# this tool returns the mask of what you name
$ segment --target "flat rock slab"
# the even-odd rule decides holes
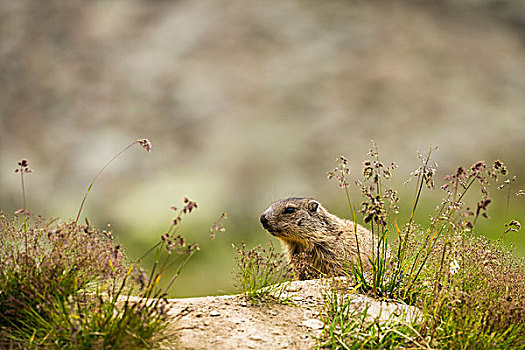
[[[220,296],[175,300],[171,301],[173,307],[171,311],[174,315],[181,312],[188,313],[174,324],[175,330],[174,348],[179,349],[270,349],[274,348],[289,349],[303,349],[314,348],[315,342],[309,328],[302,324],[303,320],[313,319],[318,315],[317,308],[275,304],[255,306],[244,302],[244,298],[240,296]]]
[[[236,295],[213,296],[182,299],[170,299],[170,314],[178,319],[170,325],[169,333],[170,335],[163,347],[173,349],[314,349],[317,343],[316,339],[322,332],[323,324],[320,317],[323,303],[323,292],[327,290],[327,282],[320,280],[296,281],[291,283],[288,289],[293,305],[266,303],[252,306],[250,302],[246,302],[243,296]],[[386,320],[392,317],[400,317],[412,321],[418,317],[419,311],[412,307],[396,303],[380,302],[359,294],[349,294],[358,311],[368,306],[368,318]]]

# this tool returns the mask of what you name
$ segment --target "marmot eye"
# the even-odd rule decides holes
[[[288,214],[290,213],[294,213],[296,209],[295,207],[286,207],[283,212],[284,213]]]

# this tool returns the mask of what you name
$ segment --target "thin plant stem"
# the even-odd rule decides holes
[[[79,219],[86,199],[95,182],[105,169],[115,161],[119,156],[130,148],[134,145],[138,143],[141,143],[142,140],[136,140],[128,145],[111,159],[95,176],[90,183],[82,199],[77,215],[75,222],[75,224],[77,224]]]
[[[410,231],[411,225],[412,224],[419,201],[422,190],[423,184],[423,169],[427,168],[430,161],[431,156],[432,152],[432,146],[429,150],[427,157],[426,157],[424,165],[420,167],[420,171],[418,175],[416,187],[417,189],[414,200],[411,212],[411,215],[408,224],[407,231],[405,235],[405,239],[407,239]]]
[[[358,259],[359,270],[360,270],[362,277],[364,274],[364,270],[360,252],[359,242],[357,234],[357,213],[355,207],[352,203],[350,197],[347,184],[345,178],[344,183],[344,188],[347,199],[350,209],[352,216],[352,220],[354,224],[354,235],[355,235]]]
[[[508,185],[508,190],[507,194],[505,211],[504,228],[504,230],[501,236],[501,237],[502,244],[504,244],[504,240],[505,236],[506,226],[508,222],[508,216],[510,200],[511,190],[512,181],[510,179]]]
[[[23,201],[23,205],[24,213],[26,210],[26,201],[25,190],[24,175],[23,177],[24,172],[22,171],[20,171],[21,182],[22,192]]]
[[[167,293],[167,292],[173,283],[180,274],[180,273],[189,260],[193,255],[193,253],[189,253],[186,258],[177,269],[176,273],[175,273],[170,281],[167,285],[165,289],[163,294]]]
[[[508,189],[506,201],[505,214],[505,224],[507,223],[508,219],[509,206],[510,202],[511,191],[512,181],[514,180],[507,180],[509,181],[508,185]]]
[[[27,214],[26,199],[25,190],[24,175],[24,171],[21,167],[20,171],[21,183],[23,201],[24,219],[24,231],[27,232]],[[27,241],[26,243],[26,253],[27,251]]]

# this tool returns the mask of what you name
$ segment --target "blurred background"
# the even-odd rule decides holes
[[[399,166],[390,183],[402,196],[401,219],[408,216],[416,182],[403,184],[418,165],[417,154],[437,145],[437,190],[424,193],[417,221],[424,226],[440,201],[442,178],[460,165],[467,167],[476,161],[502,159],[517,178],[512,193],[525,186],[525,4],[522,0],[378,1],[299,0],[133,1],[0,0],[0,209],[11,214],[22,206],[20,179],[13,171],[18,161],[25,157],[34,171],[26,179],[28,209],[48,217],[75,218],[81,198],[94,174],[114,155],[137,138],[147,138],[154,144],[151,155],[136,147],[127,152],[100,177],[89,196],[83,214],[102,230],[110,222],[117,238],[133,259],[141,255],[167,230],[173,217],[172,205],[180,206],[185,195],[199,204],[199,209],[184,220],[180,233],[202,247],[171,291],[171,296],[192,296],[232,292],[233,245],[244,241],[249,248],[270,238],[258,223],[259,216],[273,201],[291,196],[313,196],[334,213],[349,218],[343,191],[325,177],[339,155],[349,156],[353,176],[358,178],[372,138],[377,142],[384,163],[396,162]],[[506,195],[491,185],[494,199],[488,210],[492,218],[477,225],[477,233],[497,239],[503,230]],[[525,198],[511,195],[508,217],[525,221]],[[211,241],[208,229],[224,210],[228,215],[226,231]],[[515,244],[517,255],[525,256],[523,232],[510,234],[504,242]],[[352,200],[360,204],[359,191],[352,189]]]

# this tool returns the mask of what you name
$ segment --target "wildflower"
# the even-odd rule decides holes
[[[449,271],[451,275],[452,275],[456,274],[459,270],[460,267],[459,264],[456,259],[455,259],[450,262],[450,266]]]

